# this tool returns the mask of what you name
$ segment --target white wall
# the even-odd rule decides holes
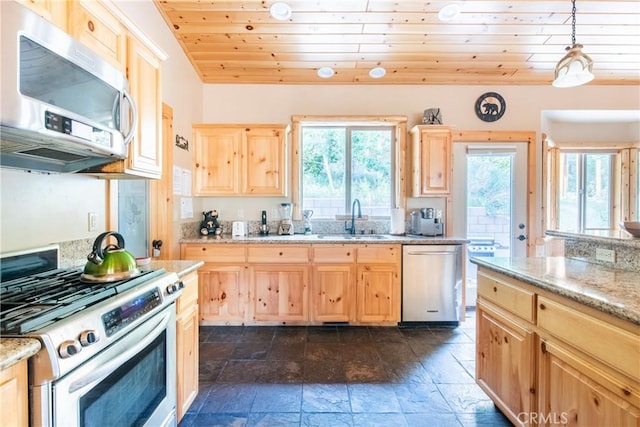
[[[106,181],[81,175],[43,175],[0,169],[1,216],[0,235],[0,253],[72,240],[93,238],[105,230],[106,206]],[[115,2],[116,6],[154,43],[169,56],[162,64],[162,100],[174,109],[174,132],[191,141],[191,123],[200,121],[202,116],[202,83],[151,0]],[[191,167],[191,153],[174,147],[174,162],[184,167]],[[88,212],[95,212],[99,214],[98,232],[88,232]],[[180,222],[178,215],[175,211],[176,222]]]

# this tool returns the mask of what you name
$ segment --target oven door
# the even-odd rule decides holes
[[[170,304],[167,308],[137,327],[94,358],[53,384],[52,388],[53,426],[103,426],[176,426],[176,353],[175,304]]]

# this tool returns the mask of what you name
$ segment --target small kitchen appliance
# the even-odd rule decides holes
[[[306,209],[308,210],[303,210],[304,228],[304,234],[308,235],[313,233],[312,232],[312,225],[310,219],[311,218],[313,214],[313,210],[312,210]]]
[[[265,236],[269,234],[269,228],[267,222],[267,213],[264,209],[261,213],[261,219],[260,232],[259,230],[260,235],[261,235]]]
[[[81,279],[82,268],[58,269],[59,258],[57,246],[2,255],[0,293],[0,334],[4,337],[30,337],[41,341],[41,350],[29,360],[30,425],[46,426],[133,425],[149,427],[176,425],[176,320],[175,301],[180,295],[184,286],[176,274],[160,269],[143,270],[136,276],[110,282],[85,282]]]
[[[418,211],[412,211],[410,214],[411,234],[427,236],[443,236],[445,231],[445,225],[442,221],[442,211],[431,208],[423,208]]]
[[[244,237],[248,235],[248,230],[247,223],[243,221],[234,221],[232,224],[232,237]]]
[[[281,203],[280,208],[280,213],[281,219],[278,231],[278,235],[294,235],[294,230],[292,222],[292,203]]]

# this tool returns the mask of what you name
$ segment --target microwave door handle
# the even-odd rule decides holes
[[[130,106],[132,115],[132,122],[130,127],[129,132],[124,139],[124,146],[128,145],[132,138],[134,137],[137,125],[138,115],[134,100],[128,92],[125,89],[123,92],[123,99],[126,99]]]

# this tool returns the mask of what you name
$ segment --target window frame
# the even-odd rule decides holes
[[[639,149],[635,144],[615,143],[588,144],[565,142],[561,143],[545,140],[546,152],[545,166],[546,207],[545,212],[548,228],[554,230],[560,230],[559,223],[560,156],[560,152],[603,153],[613,153],[611,184],[611,218],[609,230],[620,230],[619,221],[637,221],[639,215],[637,208],[639,201],[638,167]],[[587,232],[595,230],[590,228]]]
[[[371,123],[362,124],[353,122],[336,124],[337,123],[324,123],[320,124],[306,123],[301,124],[301,133],[304,128],[325,129],[334,129],[338,128],[344,130],[345,142],[345,189],[344,212],[338,215],[350,215],[352,204],[354,199],[353,194],[352,168],[346,165],[353,165],[353,135],[354,131],[377,131],[381,130],[390,132],[391,139],[390,154],[391,180],[389,192],[390,203],[388,207],[390,211],[393,207],[395,182],[398,178],[395,169],[397,153],[396,147],[397,143],[394,126],[384,123],[371,124]],[[369,218],[376,219],[389,219],[391,214],[374,216],[369,215]],[[301,203],[303,203],[304,183],[301,175],[300,185],[301,193]],[[300,142],[301,152],[304,152],[304,142],[301,138]],[[310,209],[311,207],[303,207],[303,209]]]
[[[302,128],[305,124],[318,126],[322,124],[330,125],[355,126],[364,127],[368,125],[375,126],[385,125],[394,127],[394,134],[395,146],[393,150],[392,166],[394,170],[392,196],[392,205],[397,206],[406,206],[406,186],[407,126],[407,116],[332,116],[328,115],[312,116],[302,115],[304,116],[292,116],[291,179],[291,195],[293,207],[293,220],[302,220]]]

